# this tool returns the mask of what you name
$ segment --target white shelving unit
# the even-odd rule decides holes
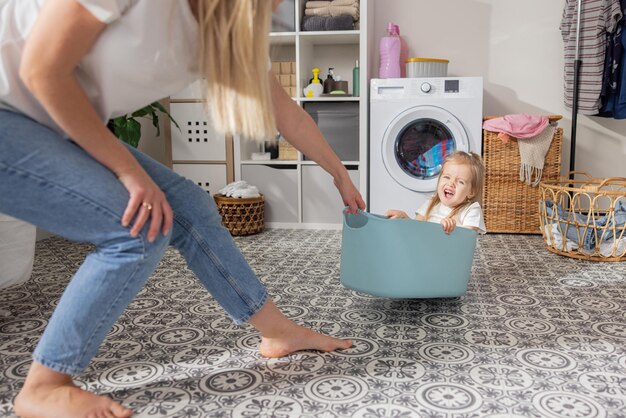
[[[234,180],[233,155],[233,142],[232,137],[226,137],[215,132],[211,126],[206,115],[205,105],[200,99],[198,84],[193,84],[184,90],[170,97],[169,104],[169,109],[172,116],[177,122],[180,129],[171,124],[167,124],[166,131],[166,142],[168,163],[174,171],[193,181],[212,195],[229,183]]]
[[[274,32],[270,34],[271,50],[270,56],[273,62],[296,62],[296,96],[292,99],[306,109],[309,103],[327,103],[330,112],[336,104],[349,103],[358,109],[358,132],[350,138],[354,143],[347,144],[329,140],[331,147],[343,150],[353,148],[350,154],[354,157],[341,161],[347,167],[352,180],[367,201],[368,121],[368,52],[372,46],[372,36],[366,31],[371,18],[369,0],[360,0],[360,30],[308,32],[301,30],[301,22],[305,7],[306,0],[295,0],[294,14],[295,32]],[[235,137],[234,144],[235,180],[245,180],[258,186],[266,198],[266,223],[268,227],[289,228],[322,228],[341,229],[343,204],[330,176],[314,162],[306,159],[299,152],[296,160],[251,161],[250,153],[260,151],[260,144]],[[353,93],[352,72],[356,59],[360,62],[360,97],[329,97],[309,98],[303,97],[302,91],[312,76],[312,68],[320,68],[320,79],[324,80],[328,68],[333,67],[335,72],[348,82],[348,93]]]
[[[181,127],[181,132],[175,127],[171,128],[171,161],[173,169],[213,193],[232,180],[245,180],[257,186],[265,197],[265,222],[268,227],[287,228],[324,228],[339,229],[341,225],[343,204],[330,176],[314,162],[306,159],[300,152],[295,160],[252,161],[251,153],[261,151],[260,143],[239,138],[221,138],[206,125],[207,117],[202,115],[204,105],[200,99],[198,84],[193,84],[170,98],[170,111]],[[357,133],[350,135],[352,143],[328,142],[339,150],[349,150],[351,159],[342,160],[354,182],[367,202],[368,120],[368,52],[372,46],[372,36],[366,31],[372,15],[367,0],[360,0],[360,30],[315,32],[300,31],[306,0],[292,0],[295,31],[270,33],[270,57],[273,62],[296,62],[296,96],[292,99],[303,107],[326,103],[330,112],[341,106],[356,107],[358,114]],[[352,72],[356,59],[360,64],[360,96],[307,98],[302,96],[302,90],[312,76],[311,68],[320,68],[320,79],[324,79],[329,66],[348,83],[349,94],[353,93]]]

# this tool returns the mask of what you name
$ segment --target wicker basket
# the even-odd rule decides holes
[[[517,139],[513,138],[506,145],[497,137],[497,133],[484,130],[483,135],[483,155],[485,167],[485,190],[483,207],[485,223],[488,232],[498,233],[541,234],[539,219],[538,204],[540,197],[539,187],[532,187],[520,181],[519,174],[521,161]],[[557,128],[552,142],[545,158],[542,180],[559,179],[561,166],[561,154],[563,133],[562,128]],[[551,123],[560,120],[561,116],[548,116]],[[489,119],[494,117],[485,117]]]
[[[230,232],[234,236],[241,236],[255,234],[264,231],[264,199],[263,195],[253,198],[232,198],[219,194],[215,194],[214,197],[219,212],[222,218],[222,223]]]
[[[541,230],[548,250],[557,254],[574,258],[595,261],[626,261],[626,178],[616,178],[597,179],[586,173],[574,171],[570,173],[574,178],[565,177],[557,180],[544,181],[540,185],[541,196],[540,209]],[[576,176],[584,178],[578,180]]]

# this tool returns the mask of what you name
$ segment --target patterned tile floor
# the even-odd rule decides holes
[[[258,338],[249,326],[234,327],[211,297],[203,290],[177,253],[170,250],[160,267],[114,327],[87,372],[77,378],[78,384],[98,393],[106,394],[135,409],[137,417],[513,417],[626,417],[626,264],[581,262],[551,254],[544,249],[540,237],[491,235],[479,238],[472,277],[467,294],[459,299],[394,300],[371,297],[345,289],[339,283],[340,232],[334,231],[271,230],[257,236],[236,240],[282,310],[296,321],[336,336],[354,338],[354,348],[340,353],[302,352],[283,359],[264,360],[257,353]],[[31,353],[66,283],[90,247],[52,238],[38,243],[34,276],[28,284],[0,291],[0,417],[13,416],[11,404],[25,377]]]

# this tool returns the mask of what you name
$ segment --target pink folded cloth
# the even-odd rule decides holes
[[[505,142],[508,140],[508,136],[518,138],[529,138],[534,137],[543,131],[549,125],[549,119],[544,116],[534,116],[526,114],[514,114],[487,120],[483,124],[483,129],[493,132],[504,134],[497,136]]]

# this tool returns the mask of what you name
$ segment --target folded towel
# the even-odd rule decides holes
[[[328,1],[310,0],[306,3],[305,7],[310,9],[323,7],[327,7],[332,5],[335,6],[352,6],[359,7],[359,0],[336,0]]]
[[[359,8],[354,6],[335,6],[331,5],[327,7],[314,8],[310,9],[305,9],[305,15],[310,16],[331,16],[335,17],[340,16],[352,16],[355,21],[360,19]]]
[[[354,30],[354,22],[352,16],[339,16],[335,17],[327,16],[304,16],[302,22],[302,31],[322,31],[345,30]]]
[[[219,193],[225,196],[230,197],[246,198],[259,197],[260,195],[258,188],[250,185],[244,181],[238,181],[229,184],[220,190],[219,189]]]
[[[320,1],[312,0],[306,2],[305,8],[309,9],[325,7],[329,7],[331,3],[331,1],[330,0],[326,1]]]

